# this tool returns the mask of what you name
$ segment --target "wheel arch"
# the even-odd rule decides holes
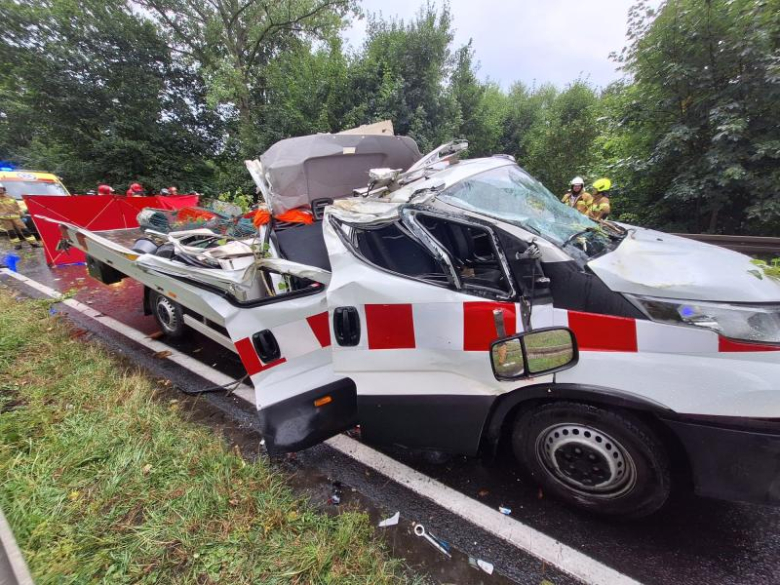
[[[482,435],[480,450],[483,456],[489,459],[495,458],[502,440],[506,437],[513,423],[520,414],[543,403],[555,401],[566,401],[586,403],[630,412],[641,419],[653,429],[670,449],[670,455],[685,457],[684,465],[689,466],[683,447],[676,435],[662,420],[665,417],[674,417],[675,413],[663,404],[619,390],[593,385],[566,383],[553,383],[522,387],[502,395],[497,398],[488,416]]]

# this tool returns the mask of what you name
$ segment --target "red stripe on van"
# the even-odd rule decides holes
[[[282,358],[264,365],[260,360],[255,350],[252,342],[250,338],[244,338],[235,343],[236,348],[247,373],[252,376],[265,370],[275,366],[286,362],[286,358]]]
[[[569,327],[575,334],[579,349],[585,351],[607,351],[638,352],[636,324],[635,319],[569,311],[568,315]]]
[[[490,302],[464,302],[464,326],[463,347],[464,351],[488,351],[492,342],[496,341],[498,337],[495,325],[493,310],[500,309],[504,311],[504,323],[507,336],[516,334],[516,306],[512,303]]]
[[[306,318],[307,322],[322,348],[329,347],[331,344],[331,340],[329,327],[328,312],[326,311]]]
[[[720,336],[719,337],[719,352],[757,352],[780,351],[780,346],[749,342],[737,341]]]
[[[412,304],[365,304],[369,349],[410,349],[415,348],[415,340]]]

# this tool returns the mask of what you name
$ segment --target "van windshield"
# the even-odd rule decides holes
[[[543,185],[522,169],[515,165],[508,165],[475,175],[445,190],[438,198],[452,205],[482,213],[529,230],[559,245],[563,245],[574,236],[583,232],[597,234],[601,231],[598,224],[576,210],[562,203]]]
[[[6,188],[8,194],[15,199],[21,200],[23,195],[60,195],[64,196],[68,194],[60,183],[37,181],[31,181],[7,180],[1,182]]]

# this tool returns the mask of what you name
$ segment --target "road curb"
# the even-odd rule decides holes
[[[22,553],[17,544],[14,535],[1,509],[0,512],[0,585],[34,585],[34,582],[30,574]]]

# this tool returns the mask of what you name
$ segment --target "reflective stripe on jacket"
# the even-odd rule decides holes
[[[574,195],[571,191],[567,192],[562,198],[563,203],[578,210],[579,212],[587,215],[589,209],[592,203],[592,196],[583,190],[578,196]]]
[[[0,219],[8,220],[13,219],[20,219],[21,214],[17,201],[7,195],[0,195]]]
[[[589,218],[596,220],[605,219],[611,212],[611,208],[608,194],[604,193],[599,193],[592,197],[587,214]]]

